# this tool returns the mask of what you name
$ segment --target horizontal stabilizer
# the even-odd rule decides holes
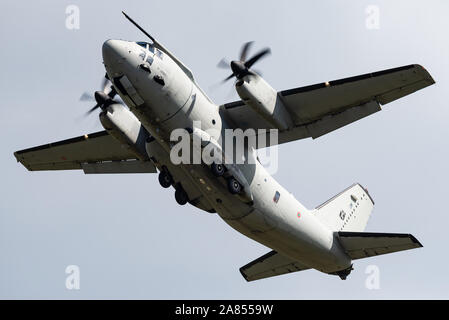
[[[346,252],[353,260],[390,253],[422,247],[421,243],[411,234],[387,233],[352,232],[338,232],[340,242]]]
[[[252,281],[284,274],[309,269],[309,267],[305,266],[298,262],[282,255],[273,250],[257,259],[244,266],[239,269],[243,277],[248,281]]]

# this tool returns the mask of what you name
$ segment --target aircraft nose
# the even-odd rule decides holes
[[[103,43],[102,50],[103,60],[106,65],[112,65],[117,62],[117,60],[124,58],[125,58],[126,50],[126,41],[109,39],[111,40],[108,40]]]

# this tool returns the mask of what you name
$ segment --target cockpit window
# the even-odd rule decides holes
[[[163,52],[159,50],[156,50],[156,55],[161,59],[163,59]]]
[[[154,45],[146,42],[136,42],[138,45],[154,54]]]
[[[136,42],[138,45],[146,49],[148,44],[149,43],[143,42]]]

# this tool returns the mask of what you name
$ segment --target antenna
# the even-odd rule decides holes
[[[122,10],[123,15],[134,25],[141,31],[149,38],[151,39],[151,40],[154,44],[158,44],[156,40],[147,32],[131,18],[123,11]]]

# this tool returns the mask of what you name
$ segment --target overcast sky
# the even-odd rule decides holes
[[[135,1],[3,1],[0,12],[0,84],[2,89],[0,113],[1,146],[0,221],[0,298],[34,298],[217,299],[358,299],[449,298],[448,241],[449,212],[446,207],[448,184],[448,158],[447,141],[449,130],[447,101],[449,74],[448,1],[325,1],[306,5],[296,1]],[[270,250],[233,230],[216,215],[203,212],[189,205],[181,207],[174,200],[174,189],[161,189],[155,175],[85,175],[81,172],[29,172],[14,159],[13,151],[101,130],[97,116],[81,117],[93,105],[78,100],[82,92],[98,90],[105,71],[102,64],[101,45],[107,39],[148,40],[120,14],[123,9],[189,66],[203,89],[219,104],[237,99],[230,82],[212,91],[212,87],[229,73],[215,67],[221,57],[236,58],[242,43],[255,39],[254,51],[268,45],[273,53],[256,66],[275,89],[282,90],[415,63],[422,64],[435,79],[436,84],[385,106],[383,111],[315,140],[310,139],[289,143],[279,148],[280,168],[274,176],[308,208],[314,207],[356,181],[367,188],[377,204],[365,231],[413,233],[422,243],[424,248],[357,261],[347,281],[313,270],[247,283],[237,269]],[[65,285],[67,265],[77,265],[80,269],[80,290],[68,290]],[[80,11],[80,29],[66,29],[66,6],[77,5]],[[380,273],[380,288],[372,291],[365,286],[369,265],[378,266]],[[378,25],[374,24],[366,10],[370,4],[379,8]]]

